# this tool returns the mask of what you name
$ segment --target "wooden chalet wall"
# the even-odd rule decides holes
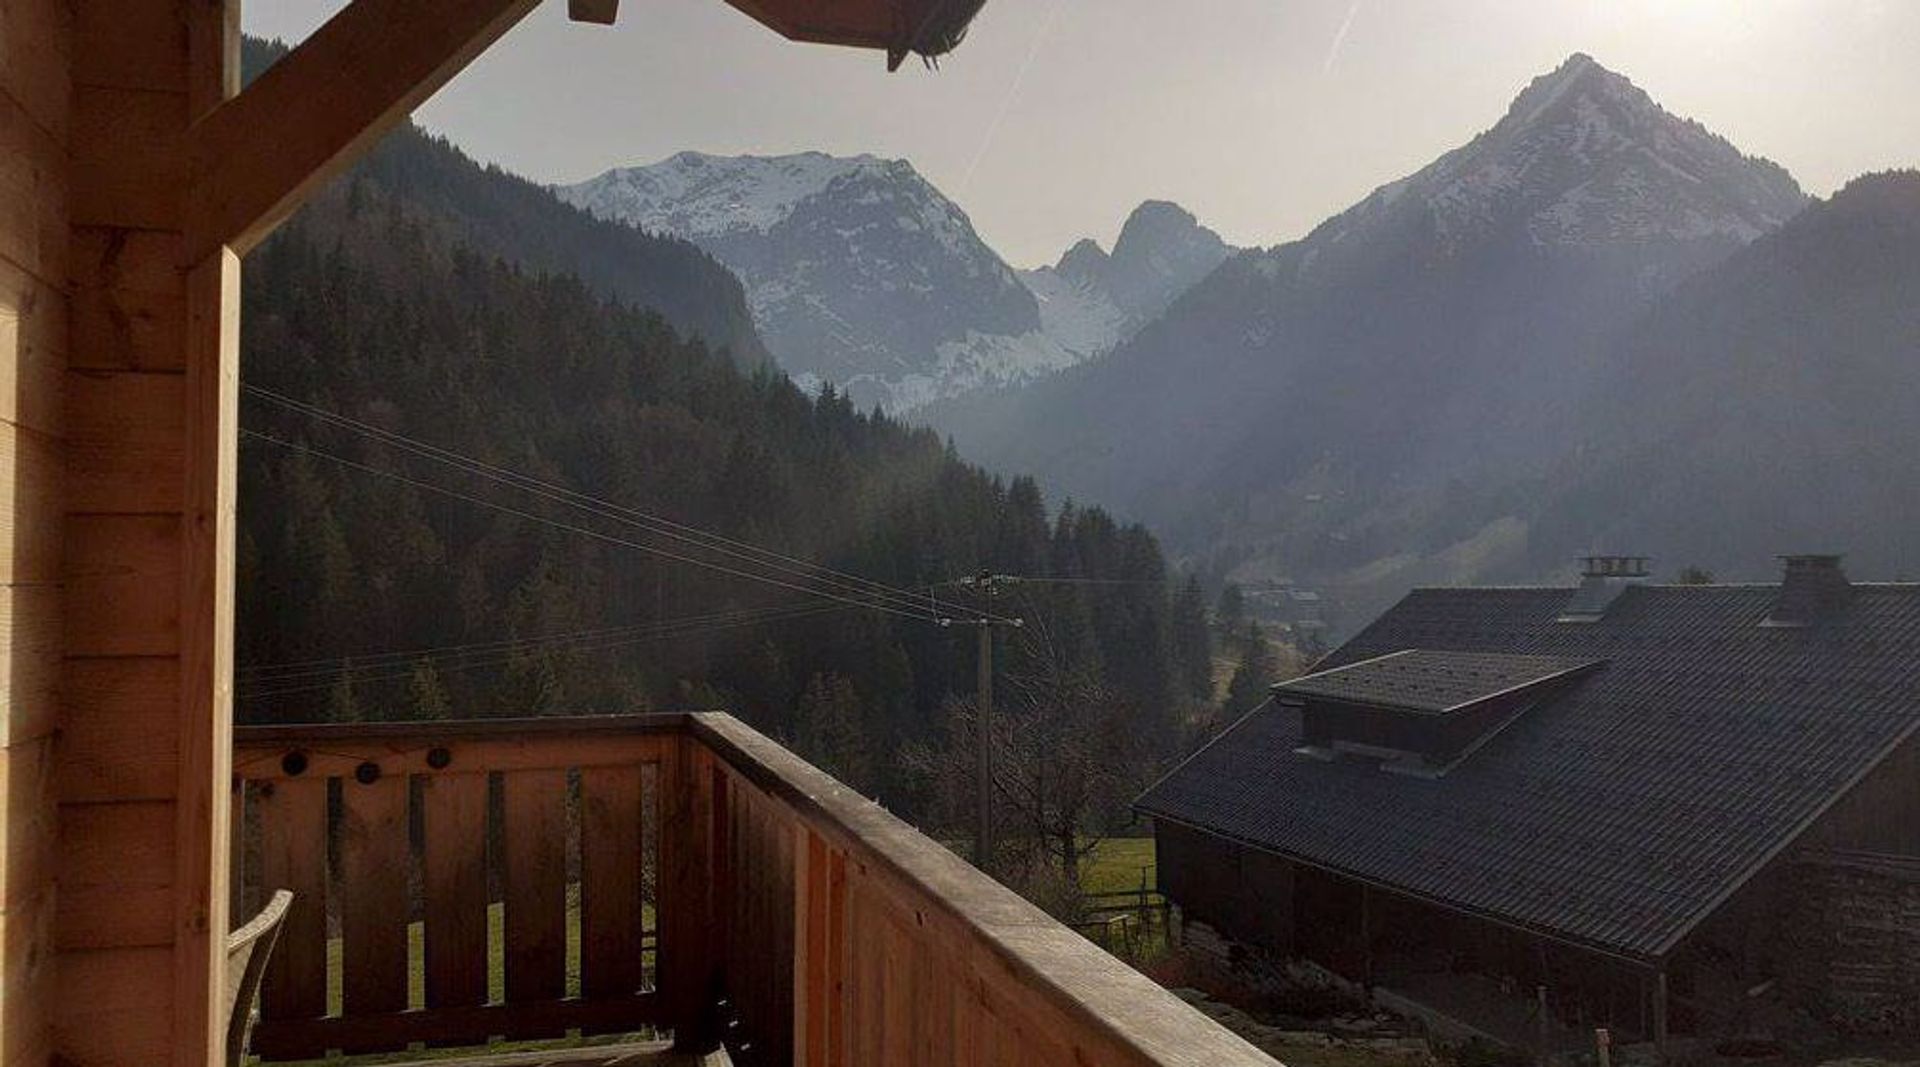
[[[5,831],[0,863],[0,1063],[39,1065],[49,1060],[55,987],[54,952],[56,819],[54,807],[55,693],[60,647],[60,506],[63,422],[62,379],[68,348],[67,271],[70,9],[66,0],[0,0],[0,472],[6,491],[0,502],[0,695],[5,703],[0,719],[0,830]]]
[[[56,1053],[73,1064],[207,1064],[214,1055],[214,980],[228,923],[218,828],[224,825],[229,737],[233,424],[237,378],[237,258],[224,248],[189,264],[185,254],[189,126],[229,95],[237,68],[237,31],[222,0],[73,0],[69,275],[72,297],[65,413],[69,465],[64,490],[64,636],[59,756],[58,993],[53,1021]]]
[[[0,831],[0,1063],[204,1067],[222,1062],[217,1002],[227,911],[239,255],[535,6],[538,0],[355,0],[237,98],[237,0],[0,0],[0,418],[0,465],[8,490],[0,510],[0,671],[6,703],[0,722]],[[837,12],[882,44],[893,26],[862,6]],[[581,1],[581,17],[609,20],[612,4]],[[779,5],[818,14],[818,4]]]

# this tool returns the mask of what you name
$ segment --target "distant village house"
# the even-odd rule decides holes
[[[1779,585],[1651,585],[1640,557],[1592,557],[1578,588],[1419,589],[1166,777],[1137,802],[1157,827],[1160,885],[1191,923],[1205,923],[1239,946],[1318,961],[1351,978],[1389,989],[1458,989],[1470,974],[1531,1000],[1542,986],[1557,1020],[1575,1027],[1609,1026],[1641,1040],[1751,1033],[1759,1011],[1797,1010],[1844,1029],[1916,1034],[1920,1025],[1920,584],[1850,583],[1836,556],[1791,556]]]

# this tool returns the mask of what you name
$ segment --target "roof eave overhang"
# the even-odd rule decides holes
[[[885,51],[889,70],[896,69],[907,54],[918,54],[931,59],[955,47],[984,0],[768,0],[725,0],[729,4],[784,37],[794,41]]]
[[[1667,938],[1657,951],[1644,952],[1583,938],[1560,930],[1518,920],[1359,873],[1342,867],[1200,824],[1157,810],[1142,802],[1135,802],[1135,813],[1177,825],[1365,885],[1369,888],[1389,893],[1530,936],[1536,937],[1651,971],[1662,970],[1679,938]],[[1697,919],[1687,926],[1690,931]]]

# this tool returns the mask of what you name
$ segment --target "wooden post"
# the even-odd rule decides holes
[[[707,1036],[700,1032],[717,964],[713,938],[716,909],[712,846],[717,827],[711,772],[699,742],[684,737],[675,739],[661,765],[658,896],[656,981],[665,1002],[665,1016],[675,1032],[675,1042],[683,1051],[706,1052]]]
[[[1653,1020],[1653,1039],[1660,1062],[1665,1063],[1669,1062],[1668,1005],[1668,977],[1665,969],[1661,968],[1654,973],[1652,1010]]]
[[[1595,1029],[1595,1039],[1597,1062],[1597,1067],[1611,1067],[1611,1039],[1610,1030],[1605,1027]]]
[[[1550,1021],[1547,985],[1536,985],[1536,1026],[1537,1058],[1542,1067],[1546,1067],[1551,1053]]]
[[[989,870],[992,858],[992,752],[993,682],[993,627],[983,618],[979,625],[976,733],[977,756],[976,771],[976,832],[974,846],[974,864],[982,870]]]
[[[1371,918],[1371,899],[1368,887],[1363,884],[1360,888],[1360,914],[1359,929],[1361,960],[1361,976],[1363,988],[1371,991],[1373,983],[1373,968]]]

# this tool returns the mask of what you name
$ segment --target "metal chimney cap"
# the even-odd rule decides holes
[[[1789,569],[1838,569],[1844,558],[1844,554],[1782,554],[1776,557]]]
[[[1583,578],[1644,578],[1649,576],[1650,557],[1644,556],[1592,555],[1581,557]]]

